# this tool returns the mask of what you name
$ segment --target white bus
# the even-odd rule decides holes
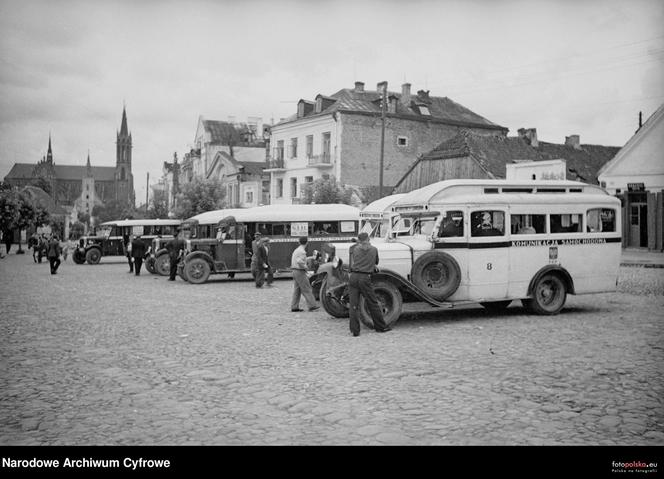
[[[392,212],[392,207],[394,203],[405,196],[405,193],[399,193],[381,198],[369,204],[360,211],[360,222],[361,232],[366,232],[372,238],[385,238],[392,226],[391,219],[397,215]]]
[[[216,236],[197,239],[193,238],[186,240],[186,255],[183,262],[178,265],[178,270],[183,279],[195,284],[204,283],[213,273],[227,273],[231,278],[235,273],[250,272],[252,252],[251,243],[257,231],[270,238],[269,257],[273,271],[289,271],[292,253],[298,245],[298,237],[307,236],[309,241],[308,246],[311,253],[315,250],[324,251],[329,242],[349,242],[358,235],[359,217],[359,209],[345,204],[316,204],[314,205],[270,205],[238,210],[221,218],[215,226]]]
[[[621,226],[620,201],[597,186],[567,181],[455,180],[439,182],[411,192],[396,202],[392,209],[399,216],[387,241],[374,244],[379,250],[380,272],[372,276],[374,287],[382,303],[388,324],[398,320],[404,300],[424,301],[436,306],[478,303],[491,310],[505,309],[513,300],[520,299],[526,308],[538,314],[556,314],[564,307],[566,295],[616,291],[621,251]],[[335,245],[337,255],[348,264],[348,245]],[[370,316],[362,301],[361,316],[365,324],[372,326]],[[331,292],[322,287],[320,292],[344,297],[341,288]],[[339,317],[339,304],[329,313]]]

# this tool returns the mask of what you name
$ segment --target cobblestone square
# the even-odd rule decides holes
[[[0,441],[1,445],[442,445],[664,445],[664,329],[662,325],[664,269],[622,267],[618,293],[568,297],[567,306],[559,316],[528,316],[517,302],[502,314],[490,314],[479,306],[455,310],[417,309],[411,305],[390,334],[376,334],[364,328],[359,338],[350,336],[347,320],[333,319],[324,311],[293,313],[288,309],[293,283],[287,278],[276,280],[272,288],[256,289],[248,277],[231,280],[218,276],[200,287],[150,274],[130,275],[122,259],[104,258],[97,267],[63,262],[57,275],[49,275],[48,263],[34,264],[31,255],[10,254],[0,261]]]

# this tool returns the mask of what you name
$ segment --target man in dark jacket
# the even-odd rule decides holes
[[[49,261],[51,274],[57,274],[57,270],[61,262],[59,258],[61,254],[61,249],[59,240],[57,236],[53,235],[48,242],[46,249],[46,255]]]
[[[132,256],[134,260],[134,270],[136,276],[140,275],[141,268],[146,249],[145,245],[139,236],[135,236],[131,243],[132,251]]]
[[[178,263],[185,247],[185,243],[182,238],[182,234],[180,231],[177,236],[171,240],[166,243],[165,247],[168,251],[170,266],[170,272],[169,281],[175,281],[176,277]]]
[[[392,329],[386,325],[371,282],[371,274],[375,272],[379,261],[377,249],[370,244],[368,234],[363,232],[358,235],[358,242],[349,248],[349,263],[350,275],[349,279],[350,319],[350,329],[353,336],[359,336],[360,332],[359,314],[359,302],[360,294],[364,297],[367,304],[374,324],[375,332],[386,332]]]
[[[134,266],[132,258],[131,250],[130,245],[131,247],[131,238],[129,234],[125,234],[124,236],[123,234],[123,245],[124,253],[127,258],[129,267],[129,273],[132,273],[134,270]]]
[[[273,281],[273,274],[269,262],[269,237],[262,237],[256,249],[256,268],[254,277],[255,279],[255,284],[257,288],[261,288],[266,281],[266,275],[267,277],[267,285],[270,286]]]

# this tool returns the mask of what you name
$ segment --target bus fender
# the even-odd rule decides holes
[[[538,282],[543,275],[554,272],[560,276],[565,283],[566,289],[569,294],[575,294],[574,288],[574,284],[570,274],[566,269],[559,265],[550,264],[543,267],[534,275],[529,284],[527,292],[528,296],[531,296],[536,283]]]
[[[155,253],[155,257],[161,256],[163,254],[168,254],[168,250],[165,248],[161,248]]]

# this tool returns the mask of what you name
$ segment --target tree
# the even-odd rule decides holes
[[[181,218],[188,218],[203,212],[224,208],[225,204],[224,200],[225,190],[220,181],[211,179],[207,180],[197,178],[182,186],[182,190],[177,196],[177,206],[174,212],[175,216]]]
[[[70,239],[77,240],[82,236],[84,235],[85,231],[85,226],[83,223],[79,222],[75,222],[70,228],[70,236],[69,234]]]
[[[94,206],[92,213],[92,216],[96,218],[99,223],[121,219],[133,219],[136,215],[135,208],[130,205],[117,200],[110,200],[104,204]]]
[[[168,218],[168,199],[165,190],[154,190],[153,195],[150,201],[150,204],[147,216],[150,218]]]
[[[331,177],[327,179],[321,178],[316,180],[303,186],[303,203],[308,204],[332,204],[336,203],[351,204],[353,190],[337,183],[335,178]]]
[[[31,184],[36,187],[40,188],[41,189],[48,194],[51,195],[52,191],[51,190],[51,183],[45,178],[41,176],[33,180]]]

